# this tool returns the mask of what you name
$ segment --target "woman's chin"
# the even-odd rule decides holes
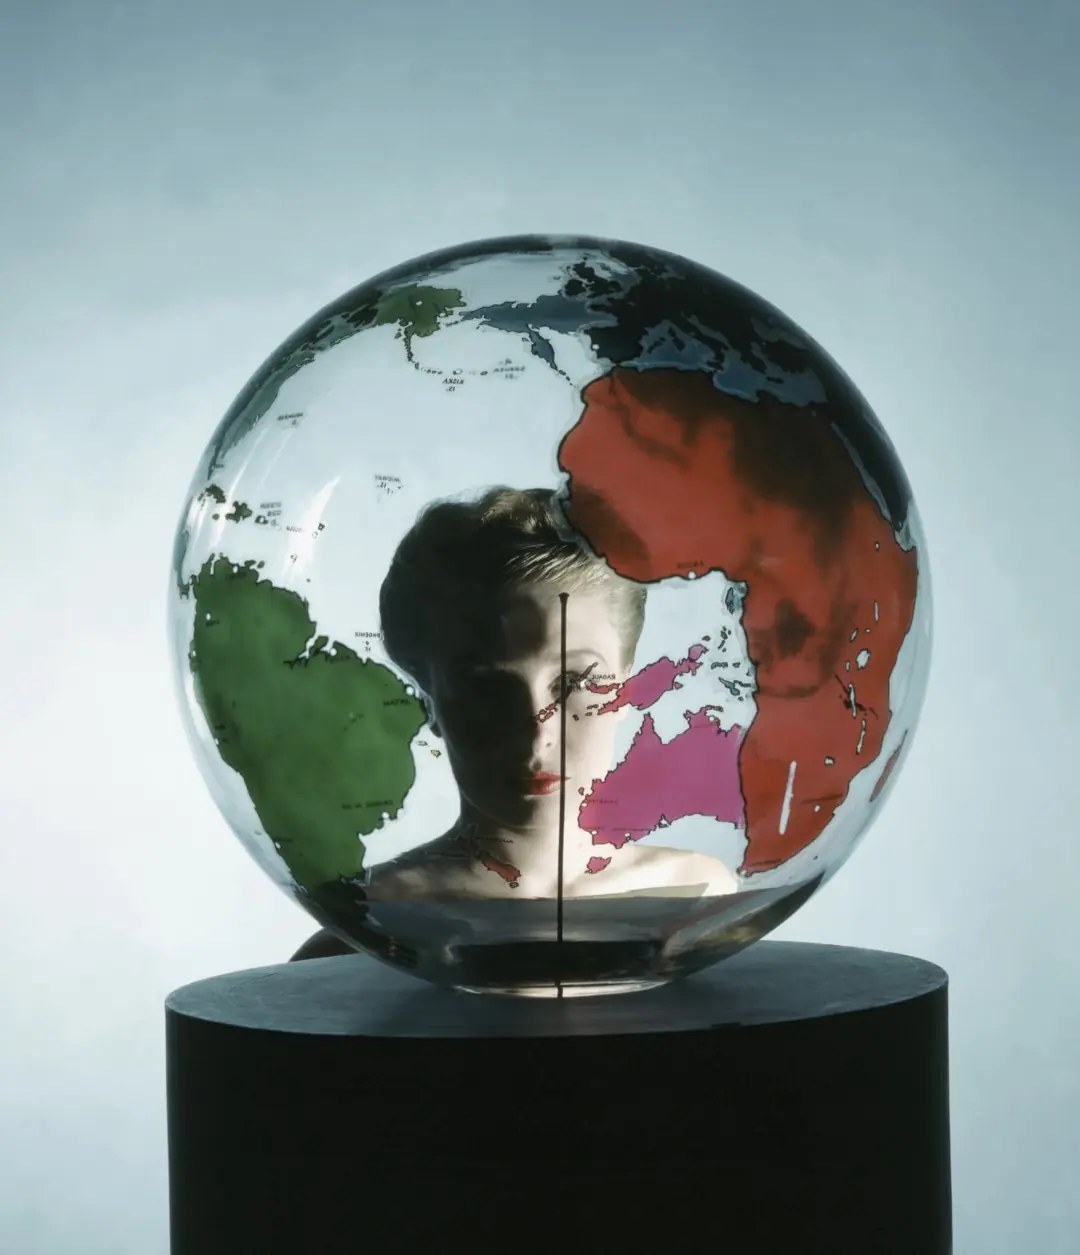
[[[474,814],[481,816],[496,828],[514,831],[527,831],[534,828],[545,828],[558,821],[559,796],[557,792],[553,795],[510,794],[480,799],[467,798],[469,808]]]

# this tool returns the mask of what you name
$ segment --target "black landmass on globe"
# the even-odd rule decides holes
[[[718,390],[726,391],[722,373],[736,358],[743,376],[755,375],[758,392],[770,391],[784,401],[807,404],[832,423],[852,452],[896,532],[904,528],[911,502],[911,488],[882,426],[867,403],[832,357],[780,311],[741,284],[687,259],[660,250],[619,242],[581,238],[573,240],[574,247],[600,249],[630,272],[619,276],[604,275],[588,260],[573,262],[559,295],[542,295],[533,303],[509,303],[466,310],[459,316],[513,332],[545,327],[585,333],[596,356],[614,366],[646,368],[656,365],[677,365],[680,348],[690,369],[711,369]],[[675,352],[674,359],[658,360],[645,352],[648,343],[665,324]],[[791,378],[819,383],[818,397],[804,384],[804,398],[792,395]],[[686,353],[691,345],[698,345],[705,353]]]

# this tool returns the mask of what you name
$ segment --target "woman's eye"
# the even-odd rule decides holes
[[[573,692],[582,690],[586,687],[587,677],[586,673],[565,673],[556,680],[552,688],[559,692]]]

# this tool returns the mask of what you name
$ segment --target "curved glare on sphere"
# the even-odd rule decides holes
[[[723,276],[669,253],[611,240],[538,236],[487,241],[425,256],[360,285],[319,313],[268,358],[224,417],[201,460],[177,531],[170,618],[185,719],[204,777],[228,822],[261,866],[336,936],[420,977],[463,989],[540,995],[612,992],[663,983],[732,954],[782,923],[842,864],[878,810],[911,743],[929,672],[930,600],[925,547],[908,483],[888,438],[856,388],[820,347],[774,307]]]

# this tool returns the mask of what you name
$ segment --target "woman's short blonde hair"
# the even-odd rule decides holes
[[[632,659],[644,619],[646,587],[618,575],[578,539],[563,517],[553,490],[538,488],[520,490],[499,486],[470,501],[443,500],[428,505],[399,544],[380,591],[380,614],[384,645],[391,660],[427,690],[430,682],[429,666],[437,651],[441,624],[468,604],[519,583],[558,582],[567,593],[592,588],[608,591],[626,642],[626,663]]]

